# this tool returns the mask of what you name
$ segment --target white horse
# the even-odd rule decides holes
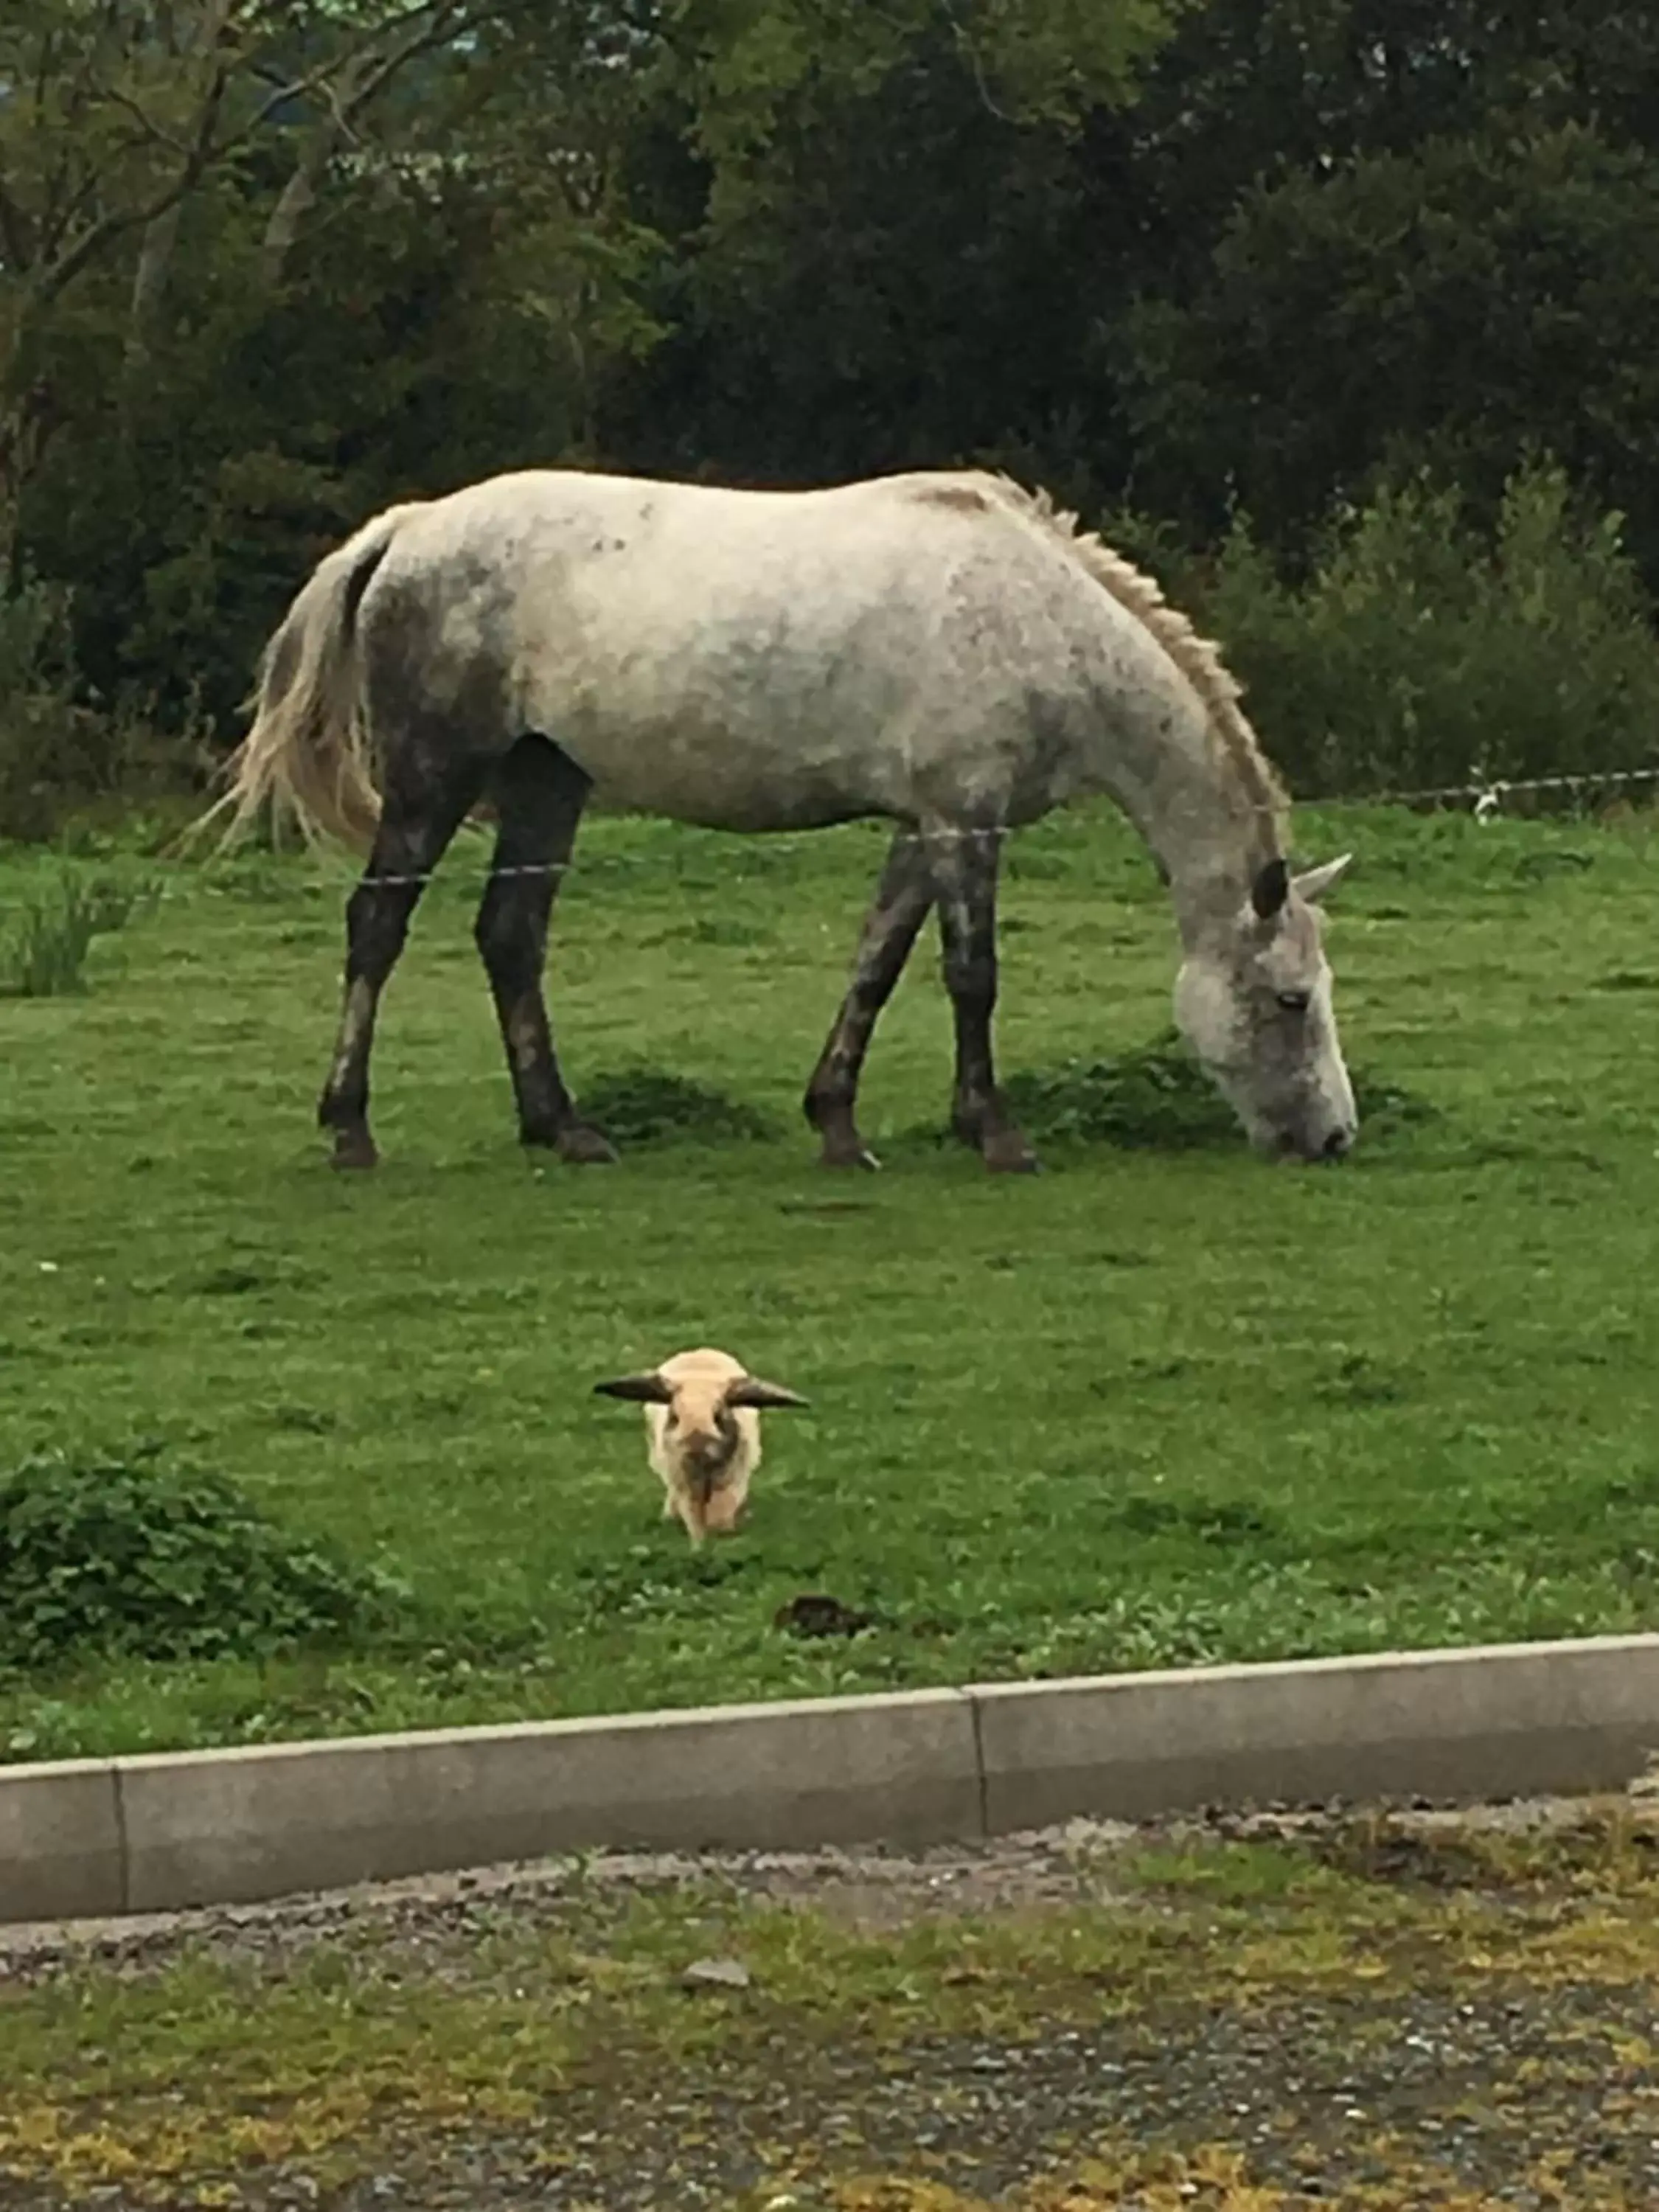
[[[508,474],[374,517],[314,569],[264,653],[256,718],[231,767],[232,837],[270,803],[370,854],[349,906],[344,1009],[319,1115],[341,1166],[373,1166],[368,1077],[376,1008],[422,886],[462,821],[483,802],[495,811],[498,841],[476,929],[512,1072],[522,1139],[581,1162],[615,1157],[562,1083],[541,991],[550,906],[590,791],[634,808],[728,831],[795,830],[874,816],[898,823],[844,1000],[805,1096],[828,1165],[875,1165],[854,1120],[858,1078],[873,1028],[930,908],[937,907],[957,1040],[952,1126],[997,1170],[1036,1164],[1000,1100],[993,1068],[996,882],[1003,835],[1085,793],[1109,793],[1140,830],[1171,893],[1183,956],[1175,992],[1176,1023],[1261,1150],[1310,1158],[1340,1157],[1357,1130],[1316,906],[1348,857],[1291,878],[1283,856],[1285,804],[1218,655],[1145,576],[1039,495],[983,473],[915,472],[810,491],[761,492],[555,470]]]

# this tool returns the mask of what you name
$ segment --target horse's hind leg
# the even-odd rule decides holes
[[[956,1028],[956,1071],[951,1126],[961,1139],[979,1150],[988,1168],[1001,1171],[1030,1171],[1039,1164],[1022,1133],[1008,1115],[994,1079],[991,1023],[997,995],[996,895],[1000,839],[994,830],[940,830],[927,837],[927,849],[939,910],[945,980],[951,1000]]]
[[[484,777],[482,765],[466,760],[416,792],[408,772],[388,774],[380,825],[367,869],[347,903],[347,955],[343,1009],[331,1066],[317,1109],[319,1125],[334,1133],[333,1165],[344,1169],[373,1168],[378,1160],[368,1120],[369,1066],[379,1000],[403,947],[410,921],[426,881],[478,795]]]
[[[552,903],[572,849],[590,786],[588,778],[556,744],[533,734],[520,738],[498,765],[491,787],[500,823],[491,874],[477,916],[475,937],[489,976],[514,1090],[521,1141],[554,1148],[567,1160],[591,1164],[615,1159],[614,1152],[601,1133],[582,1121],[561,1076],[543,995],[542,981]]]
[[[878,1165],[859,1133],[854,1115],[860,1074],[876,1021],[895,988],[933,898],[933,887],[925,856],[915,832],[902,830],[895,837],[872,903],[864,922],[851,985],[838,1012],[804,1097],[804,1113],[822,1137],[822,1164],[835,1167]]]

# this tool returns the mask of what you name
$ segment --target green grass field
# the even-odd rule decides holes
[[[0,1755],[15,1759],[946,1681],[1635,1628],[1659,1621],[1659,845],[1652,826],[1529,825],[1358,811],[1297,820],[1306,856],[1355,849],[1329,931],[1346,1048],[1372,1114],[1354,1160],[1334,1171],[1269,1167],[1152,1060],[1116,1098],[1116,1142],[1081,1134],[1090,1085],[1044,1079],[1046,1176],[1000,1180],[935,1136],[947,1106],[950,1025],[930,942],[877,1035],[865,1119],[887,1171],[846,1181],[820,1172],[795,1103],[837,1000],[883,838],[872,828],[773,841],[725,839],[615,819],[589,824],[556,925],[551,1005],[578,1090],[648,1109],[648,1071],[700,1083],[733,1109],[636,1142],[616,1170],[574,1170],[523,1156],[471,926],[483,848],[456,853],[427,900],[386,1004],[376,1066],[378,1176],[331,1176],[311,1119],[334,1024],[346,867],[261,855],[166,874],[167,896],[94,948],[85,994],[0,1000],[0,1476],[40,1449],[121,1455],[142,1440],[228,1477],[278,1522],[404,1578],[417,1626],[342,1650],[165,1666],[123,1657],[0,1678]],[[1007,872],[1000,1042],[1006,1076],[1142,1054],[1164,1030],[1175,952],[1168,906],[1137,843],[1107,811],[1062,817],[1014,841]],[[771,1416],[748,1530],[694,1559],[646,1467],[637,1411],[591,1397],[592,1379],[707,1340],[809,1395],[810,1412]],[[803,1641],[774,1625],[781,1606],[812,1590],[874,1617],[858,1636]],[[12,909],[65,864],[16,851],[0,860],[0,939]]]

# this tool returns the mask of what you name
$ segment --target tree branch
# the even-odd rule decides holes
[[[315,203],[322,176],[341,144],[353,136],[352,123],[410,61],[443,45],[458,29],[465,11],[440,6],[430,21],[369,65],[368,51],[361,51],[339,71],[337,82],[322,88],[328,98],[329,112],[308,139],[270,216],[261,243],[262,275],[268,288],[274,289],[279,283],[306,217]],[[361,79],[355,75],[358,62],[366,64]]]
[[[101,88],[103,97],[114,106],[132,116],[140,126],[146,137],[161,144],[177,155],[184,156],[187,150],[185,143],[155,122],[145,111],[137,100],[112,83]]]
[[[103,213],[70,237],[75,214],[94,197],[112,164],[106,161],[82,182],[60,220],[41,240],[37,263],[36,300],[49,305],[115,240],[164,216],[194,189],[204,176],[246,145],[282,108],[336,85],[367,64],[366,74],[347,96],[345,119],[362,110],[410,59],[441,46],[475,20],[475,10],[453,0],[413,0],[309,70],[278,81],[234,127],[221,131],[222,114],[234,70],[249,67],[246,56],[222,56],[215,62],[189,138],[177,138],[161,129],[131,96],[107,86],[100,88],[178,158],[178,170],[167,181],[132,207]],[[242,14],[234,0],[210,17],[214,45]],[[376,60],[370,60],[381,42],[406,27],[420,27]],[[480,3],[476,17],[487,20],[492,10]]]

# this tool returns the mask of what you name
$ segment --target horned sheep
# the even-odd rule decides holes
[[[696,1548],[708,1534],[731,1534],[736,1527],[762,1456],[759,1411],[767,1407],[804,1407],[808,1401],[783,1386],[753,1376],[741,1362],[717,1348],[702,1347],[677,1353],[652,1370],[596,1383],[594,1393],[643,1404],[649,1464],[665,1486],[663,1519],[679,1518]]]

